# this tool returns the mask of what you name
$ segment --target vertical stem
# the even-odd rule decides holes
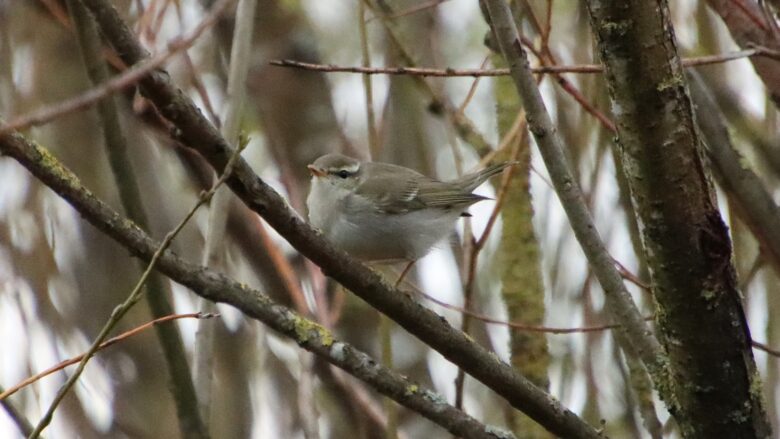
[[[122,205],[129,218],[145,230],[149,230],[149,221],[145,211],[138,183],[133,170],[114,97],[110,97],[98,103],[97,110],[102,129],[106,151],[112,175],[117,187]],[[182,339],[177,327],[173,325],[161,325],[156,327],[156,333],[164,354],[171,384],[171,392],[176,406],[179,425],[182,436],[200,438],[209,436],[197,409],[197,398]],[[96,24],[84,5],[80,0],[68,0],[67,5],[73,21],[87,74],[92,84],[103,84],[109,79],[109,73],[102,55],[102,44]],[[153,317],[159,318],[173,313],[173,308],[167,298],[170,294],[167,281],[159,273],[150,273],[146,286],[147,292],[146,298]]]
[[[223,137],[234,146],[239,140],[240,118],[244,101],[246,79],[249,66],[252,34],[254,29],[254,20],[256,0],[240,0],[236,10],[236,20],[231,51],[226,97],[226,110],[221,130]],[[200,321],[196,335],[196,347],[194,365],[194,372],[202,417],[208,426],[211,408],[211,392],[212,388],[215,329],[214,324]],[[227,216],[232,198],[229,190],[221,189],[216,192],[209,207],[209,216],[205,247],[202,259],[204,266],[221,267],[225,264],[223,258]],[[217,308],[213,302],[202,299],[199,306],[203,312],[212,312]]]
[[[376,125],[373,101],[372,80],[369,74],[362,75],[364,91],[366,100],[367,127],[369,144],[369,152],[372,159],[379,158],[380,146]],[[362,62],[363,67],[370,67],[371,63],[367,31],[365,17],[365,4],[362,0],[358,0],[358,21],[360,37]]]

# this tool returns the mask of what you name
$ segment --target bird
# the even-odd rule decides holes
[[[312,176],[310,191],[306,201],[310,224],[335,246],[365,262],[395,262],[406,261],[412,263],[427,254],[435,245],[449,234],[460,216],[470,216],[467,211],[470,205],[490,198],[472,193],[480,184],[514,163],[503,162],[449,181],[440,181],[403,166],[379,162],[365,162],[340,154],[332,153],[321,156],[307,167]]]

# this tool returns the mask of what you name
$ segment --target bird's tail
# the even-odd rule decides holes
[[[460,185],[463,190],[470,192],[480,185],[489,178],[499,173],[509,166],[517,164],[519,162],[505,162],[501,163],[495,164],[476,172],[465,175],[451,182]]]

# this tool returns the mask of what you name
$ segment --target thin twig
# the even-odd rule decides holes
[[[336,73],[355,73],[371,75],[377,74],[434,77],[455,77],[506,76],[510,74],[509,68],[491,69],[473,69],[406,67],[376,67],[342,66],[331,64],[318,64],[286,59],[269,61],[270,65],[313,71]],[[683,66],[690,67],[727,62],[749,57],[766,57],[775,59],[778,55],[776,51],[760,46],[751,49],[714,55],[688,58],[682,60]],[[547,74],[568,73],[591,74],[603,72],[603,66],[596,64],[582,64],[578,65],[556,66],[558,65],[532,67],[531,72],[535,74]]]
[[[201,99],[205,110],[212,122],[217,128],[221,128],[221,120],[215,111],[205,85],[201,79],[199,73],[196,69],[192,60],[185,49],[181,54],[192,84]]]
[[[409,288],[416,294],[429,301],[444,308],[452,310],[471,317],[484,323],[505,326],[512,329],[520,331],[544,333],[554,334],[558,335],[563,334],[584,333],[615,329],[621,325],[615,324],[609,324],[581,327],[552,327],[526,324],[497,319],[486,315],[469,310],[462,307],[445,302],[430,295],[424,292],[416,285],[409,281],[405,281],[404,285]],[[654,316],[647,316],[644,320],[652,320]]]
[[[504,204],[508,190],[509,185],[514,175],[514,166],[510,166],[505,172],[501,182],[495,205],[484,231],[480,238],[475,244],[475,251],[478,252],[483,248],[497,220],[499,214]],[[518,157],[528,131],[525,128],[525,117],[523,114],[521,126],[518,133],[519,137],[516,142],[510,157],[510,162],[514,162]]]
[[[586,99],[584,95],[567,79],[558,73],[553,73],[552,75],[561,88],[567,93],[588,113],[592,115],[608,130],[612,132],[616,132],[617,128],[612,120],[598,109]],[[557,66],[557,60],[555,56],[549,48],[544,46],[541,52],[535,48],[531,41],[521,35],[520,39],[524,46],[528,48],[537,58],[543,65],[553,67]]]
[[[755,15],[752,10],[745,5],[741,0],[731,0],[732,5],[733,4],[749,18],[754,24],[760,28],[765,32],[769,30],[766,25],[761,18]]]
[[[219,316],[219,313],[205,313],[195,312],[197,313],[174,314],[152,320],[105,341],[99,345],[97,351],[100,351],[117,343],[138,334],[159,324],[185,318],[208,319]],[[0,394],[0,401],[4,400],[17,392],[23,388],[53,373],[79,362],[85,357],[86,353],[63,361],[45,370],[25,379],[19,383],[7,389]]]
[[[477,76],[472,83],[468,91],[466,96],[460,106],[458,107],[457,112],[461,114],[465,112],[466,108],[476,94],[476,91],[480,81],[481,76]],[[479,69],[484,69],[489,61],[489,57],[485,57]]]
[[[767,345],[763,343],[758,342],[754,340],[751,340],[751,345],[755,348],[756,348],[765,352],[769,355],[776,357],[780,357],[780,350],[772,348]]]

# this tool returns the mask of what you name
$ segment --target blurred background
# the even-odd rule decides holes
[[[501,200],[477,203],[447,241],[417,263],[404,288],[418,290],[418,299],[503,358],[592,424],[606,423],[610,437],[675,437],[662,404],[648,391],[630,384],[632,365],[617,348],[609,330],[575,330],[608,324],[602,291],[592,275],[552,189],[533,142],[529,143],[516,93],[506,77],[421,77],[309,71],[271,65],[269,61],[285,59],[340,66],[404,66],[465,69],[504,67],[493,51],[477,0],[280,1],[258,0],[241,128],[250,141],[242,156],[304,217],[309,178],[306,165],[322,154],[337,151],[362,158],[397,163],[446,180],[479,167],[481,161],[515,159],[521,163],[507,179],[496,178],[477,192]],[[139,266],[124,249],[83,221],[73,209],[9,158],[0,157],[0,385],[4,388],[86,350],[115,306],[125,298],[140,275]],[[199,324],[214,329],[212,401],[206,420],[214,438],[381,437],[396,415],[400,438],[449,437],[440,427],[405,409],[389,409],[374,391],[230,308],[219,305],[219,318],[165,323],[179,330],[184,353],[192,366]],[[548,436],[479,384],[459,376],[457,367],[333,283],[237,201],[231,200],[219,269],[332,328],[338,337],[382,359],[391,343],[393,367],[483,421],[515,431],[520,438]],[[652,297],[640,285],[649,281],[628,194],[616,168],[605,83],[597,72],[539,76],[540,86],[603,237],[631,281],[626,283],[645,315],[652,316]],[[57,413],[45,436],[155,438],[180,436],[166,356],[154,331],[145,331],[98,354]],[[83,92],[91,87],[66,2],[58,0],[0,0],[0,115],[5,121]],[[212,170],[197,154],[171,139],[167,126],[151,105],[128,89],[115,99],[129,160],[123,165],[134,173],[152,236],[160,239],[178,223],[213,179]],[[714,94],[735,145],[772,194],[778,195],[780,166],[776,108],[748,58],[696,68]],[[520,0],[511,3],[533,52],[532,65],[598,64],[584,1]],[[99,197],[123,212],[117,173],[109,164],[99,115],[94,108],[70,114],[24,133],[52,151]],[[232,6],[214,26],[165,66],[174,81],[216,125],[224,123],[228,64],[235,20]],[[780,349],[780,300],[777,277],[755,239],[722,193],[720,207],[731,229],[738,272],[753,338]],[[164,50],[170,40],[196,27],[213,1],[121,0],[113,2],[152,54]],[[723,21],[703,0],[670,2],[681,58],[740,51]],[[72,369],[64,369],[25,388],[8,399],[34,425]],[[193,262],[201,262],[208,225],[208,209],[202,208],[173,243],[172,250]],[[755,349],[771,421],[778,432],[778,357]],[[175,313],[197,312],[203,306],[189,290],[164,279],[160,281]],[[119,323],[116,334],[154,318],[144,301]],[[0,410],[0,437],[20,437],[16,421]],[[393,281],[403,267],[379,267]],[[114,56],[108,48],[102,51],[115,73]],[[576,329],[562,334],[549,328]]]

